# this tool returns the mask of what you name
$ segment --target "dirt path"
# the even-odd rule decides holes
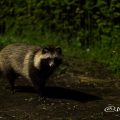
[[[94,62],[90,63],[86,63],[82,62],[77,59],[73,61],[71,61],[71,64],[65,65],[62,66],[60,70],[55,76],[53,79],[53,77],[49,80],[46,88],[46,92],[47,100],[41,102],[38,96],[35,92],[33,88],[28,86],[20,86],[23,85],[22,79],[19,79],[17,83],[16,92],[14,95],[10,94],[9,90],[5,88],[6,82],[1,79],[0,82],[0,120],[116,120],[120,119],[120,81],[114,78],[109,70],[104,65]],[[107,109],[104,109],[108,106],[113,106],[111,110],[107,111]]]

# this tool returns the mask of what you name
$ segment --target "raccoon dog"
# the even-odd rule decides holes
[[[1,50],[0,55],[0,70],[5,78],[8,80],[11,86],[12,91],[14,91],[14,89],[15,79],[20,76],[24,77],[25,78],[30,82],[31,82],[35,89],[39,94],[40,96],[44,96],[44,90],[46,81],[55,70],[62,62],[62,52],[61,48],[52,46],[42,47],[34,45],[23,44],[19,44],[15,43],[17,44],[12,44],[7,46]]]

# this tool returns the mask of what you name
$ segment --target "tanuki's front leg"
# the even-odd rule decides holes
[[[46,80],[38,78],[39,79],[36,79],[32,80],[32,82],[34,86],[35,89],[40,96],[40,97],[45,99],[45,84]]]

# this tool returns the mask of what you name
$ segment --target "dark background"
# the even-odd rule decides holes
[[[46,85],[46,91],[47,101],[40,101],[40,97],[36,94],[33,88],[22,78],[16,79],[16,92],[14,95],[10,93],[10,89],[5,89],[5,86],[9,83],[2,78],[0,78],[0,119],[3,120],[108,120],[116,120],[120,118],[120,111],[116,112],[105,113],[104,109],[109,106],[114,106],[114,108],[120,107],[120,37],[120,1],[118,0],[0,0],[0,49],[9,44],[18,42],[35,44],[40,45],[52,44],[56,46],[60,46],[62,48],[64,57],[63,63],[53,76],[49,79]]]

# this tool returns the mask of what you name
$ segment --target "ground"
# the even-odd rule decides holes
[[[46,93],[47,99],[42,101],[41,100],[40,98],[31,86],[30,87],[28,83],[22,82],[25,80],[22,78],[17,79],[16,84],[16,92],[15,94],[11,94],[9,89],[4,88],[6,87],[7,81],[6,81],[1,78],[0,81],[0,120],[118,120],[120,117],[120,91],[119,93],[120,87],[120,80],[116,78],[108,68],[108,66],[100,63],[95,62],[97,61],[86,62],[77,58],[72,59],[66,58],[66,60],[62,66],[61,66],[59,71],[52,76],[49,80],[46,86]],[[112,110],[106,111],[105,112],[107,106],[113,106]]]

